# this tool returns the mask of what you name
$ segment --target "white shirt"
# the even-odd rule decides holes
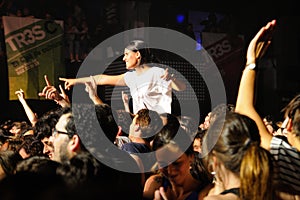
[[[139,75],[137,75],[136,71],[130,71],[125,73],[124,79],[127,86],[129,87],[132,98],[133,104],[133,113],[136,114],[140,109],[145,108],[158,112],[159,114],[164,113],[171,113],[172,91],[171,80],[167,81],[162,79],[161,76],[163,76],[166,71],[162,68],[156,67],[152,67],[143,73]]]

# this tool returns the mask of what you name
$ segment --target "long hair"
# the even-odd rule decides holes
[[[241,182],[240,191],[240,195],[241,199],[246,200],[258,200],[265,199],[263,200],[273,199],[274,195],[272,191],[273,185],[272,180],[273,168],[271,160],[272,160],[270,153],[266,150],[261,147],[256,143],[250,144],[244,155],[241,165],[240,174]]]
[[[223,115],[217,116],[213,123],[211,125],[203,139],[203,149],[204,155],[207,155],[207,164],[213,154],[223,163],[226,169],[236,174],[241,179],[240,194],[241,199],[246,200],[272,199],[272,163],[271,158],[268,154],[268,152],[260,147],[260,137],[257,126],[253,120],[247,116],[232,112],[228,112]]]

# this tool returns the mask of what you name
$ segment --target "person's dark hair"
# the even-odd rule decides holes
[[[134,52],[135,52],[139,51],[141,55],[141,65],[144,64],[149,64],[153,63],[153,64],[157,63],[161,63],[160,62],[154,55],[151,50],[145,42],[141,40],[132,40],[126,47],[126,49],[130,50]]]
[[[183,128],[179,127],[179,128],[176,133],[175,131],[174,133],[173,129],[167,126],[164,126],[156,135],[153,140],[152,150],[155,151],[164,146],[171,143],[172,144],[176,144],[185,154],[189,155],[194,154],[192,143],[192,139],[190,136]],[[177,136],[176,140],[175,141],[174,137]],[[188,146],[186,145],[189,144]]]
[[[53,160],[50,160],[49,157],[36,155],[25,159],[18,163],[16,167],[16,173],[35,173],[41,175],[48,176],[46,177],[56,176],[56,169],[61,165],[60,163]]]
[[[81,128],[86,128],[86,126],[81,127],[81,124],[77,124],[78,122],[77,120],[75,124],[75,119],[73,111],[73,108],[69,107],[63,107],[61,111],[61,116],[59,117],[62,117],[62,115],[69,114],[71,114],[66,118],[67,122],[65,127],[68,134],[68,137],[71,138],[75,135],[78,135],[80,139],[80,146],[82,151],[86,151],[87,150],[85,146],[82,141],[81,135],[78,134],[77,126],[76,125]],[[84,115],[88,113],[84,112],[81,114]],[[81,108],[83,108],[83,105],[78,106]],[[83,109],[82,111],[84,111]],[[80,113],[79,111],[78,113]]]
[[[4,142],[5,143],[6,140],[10,138],[9,134],[8,134],[7,130],[0,128],[0,142],[1,146]]]
[[[16,151],[18,152],[23,148],[27,154],[29,154],[31,156],[42,156],[43,154],[43,144],[40,140],[36,139],[34,135],[27,135],[22,138],[24,139],[20,146],[18,147]]]
[[[219,104],[215,107],[213,109],[211,112],[210,118],[210,122],[211,124],[218,115],[223,115],[228,112],[234,112],[235,110],[235,106],[232,104],[225,104],[221,103],[223,104]]]
[[[194,160],[191,165],[190,172],[193,177],[199,181],[200,181],[202,186],[200,186],[200,188],[204,188],[207,185],[211,183],[212,183],[213,179],[213,175],[209,172],[203,162],[202,157],[201,159],[198,152],[194,152]]]
[[[34,156],[23,160],[22,160],[16,165],[14,174],[10,176],[6,176],[3,180],[0,181],[0,187],[1,199],[59,199],[63,198],[65,199],[69,199],[69,192],[66,187],[61,177],[57,175],[56,170],[60,163],[55,162],[47,157],[39,156]],[[32,191],[30,192],[21,192],[23,191]]]
[[[284,112],[285,117],[289,117],[292,121],[293,127],[293,133],[297,135],[297,137],[300,137],[300,94],[298,94],[282,109],[282,112]]]
[[[161,130],[155,137],[153,141],[153,145],[152,150],[155,151],[169,144],[177,146],[178,148],[188,156],[192,156],[194,157],[194,161],[191,165],[190,172],[193,177],[201,183],[200,187],[199,185],[199,190],[203,189],[206,186],[212,181],[212,176],[207,170],[203,163],[201,158],[198,155],[193,149],[192,138],[190,137],[190,133],[188,133],[181,127],[180,126],[177,132],[173,132],[168,126],[164,126]],[[178,136],[178,138],[174,139],[175,136]],[[186,148],[186,144],[190,144],[187,146]]]
[[[137,112],[138,118],[137,116],[136,123],[140,125],[139,126],[141,130],[142,136],[143,139],[150,142],[151,141],[152,141],[155,136],[163,126],[162,120],[159,114],[155,111],[147,109],[141,109]]]
[[[72,136],[77,134],[77,133],[74,117],[72,113],[71,116],[70,114],[66,120],[68,120],[67,125],[66,123],[66,128],[69,138],[73,137]],[[66,112],[65,114],[67,114]]]
[[[228,112],[221,115],[217,116],[206,133],[203,139],[202,148],[203,155],[207,155],[206,160],[208,164],[212,156],[215,156],[224,164],[225,168],[231,171],[241,178],[240,195],[242,199],[272,199],[272,175],[273,171],[271,158],[268,151],[260,147],[260,137],[258,129],[254,120],[244,115],[233,112]],[[249,183],[251,183],[251,187],[249,187]]]
[[[24,141],[24,138],[22,137],[17,137],[15,138],[11,138],[6,140],[4,144],[2,145],[1,149],[4,150],[11,150],[17,152],[19,148]]]
[[[114,115],[116,119],[118,126],[120,126],[122,129],[122,135],[124,136],[128,136],[129,134],[129,128],[131,123],[134,116],[133,114],[123,109],[119,109],[121,110],[115,110],[114,113],[115,113]]]
[[[100,164],[98,160],[92,156],[89,152],[80,152],[70,159],[70,161],[66,163],[64,163],[58,166],[57,171],[56,169],[57,174],[61,175],[66,183],[71,189],[78,188],[84,185],[85,184],[89,184],[95,181],[100,178],[101,173],[103,173],[100,169],[101,164]]]
[[[0,151],[0,164],[2,167],[6,175],[13,175],[16,167],[18,163],[22,160],[23,160],[19,153],[11,150],[6,150],[4,151]]]
[[[119,130],[119,128],[115,120],[112,109],[111,108],[108,104],[97,104],[99,105],[95,105],[95,109],[98,121],[103,131],[107,137],[112,143],[114,142],[116,137]]]
[[[142,199],[142,193],[141,178],[139,173],[130,173],[117,170],[111,166],[105,165],[100,162],[91,154],[87,152],[80,152],[80,153],[71,158],[69,163],[64,163],[57,168],[57,174],[62,177],[71,194],[73,198],[78,199],[86,198],[89,199],[95,199],[99,198],[99,195],[104,197],[109,196],[113,199]],[[113,162],[119,162],[117,159]],[[131,159],[133,158],[127,154],[126,153]],[[121,161],[119,164],[123,162]],[[135,166],[136,164],[134,160]]]
[[[165,119],[166,119],[166,123],[165,126],[169,126],[167,127],[171,129],[175,132],[177,132],[178,128],[179,130],[180,124],[180,123],[177,116],[173,114],[169,113],[161,113],[160,116]]]
[[[194,140],[198,138],[200,139],[200,144],[202,148],[202,144],[203,138],[207,132],[207,129],[201,129],[199,126],[196,133],[196,134],[194,138]]]
[[[32,129],[32,126],[28,123],[25,121],[15,121],[11,124],[10,128],[15,127],[18,129],[20,129],[20,133],[17,135],[15,136],[18,137],[22,137],[25,132],[27,132],[27,131]]]
[[[62,109],[63,108],[59,107],[46,112],[39,118],[38,119],[34,127],[34,134],[38,140],[42,140],[44,138],[49,138],[52,134],[52,130],[54,129],[57,122],[62,113]]]
[[[191,138],[194,138],[198,130],[198,124],[195,119],[189,116],[182,116],[184,115],[178,117],[178,118],[180,125],[183,129],[185,129],[186,132],[190,134]]]
[[[277,123],[274,123],[274,119],[272,115],[267,115],[262,119],[266,120],[267,124],[268,125],[272,126],[272,127],[274,131],[275,132],[278,128],[279,127],[275,124]]]

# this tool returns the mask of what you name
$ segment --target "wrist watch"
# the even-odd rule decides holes
[[[256,64],[254,63],[252,63],[248,65],[245,67],[245,69],[250,70],[254,70],[256,66]]]

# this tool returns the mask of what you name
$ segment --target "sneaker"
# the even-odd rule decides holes
[[[73,59],[69,62],[73,63],[77,60]]]
[[[83,62],[79,59],[75,61],[79,62]]]

